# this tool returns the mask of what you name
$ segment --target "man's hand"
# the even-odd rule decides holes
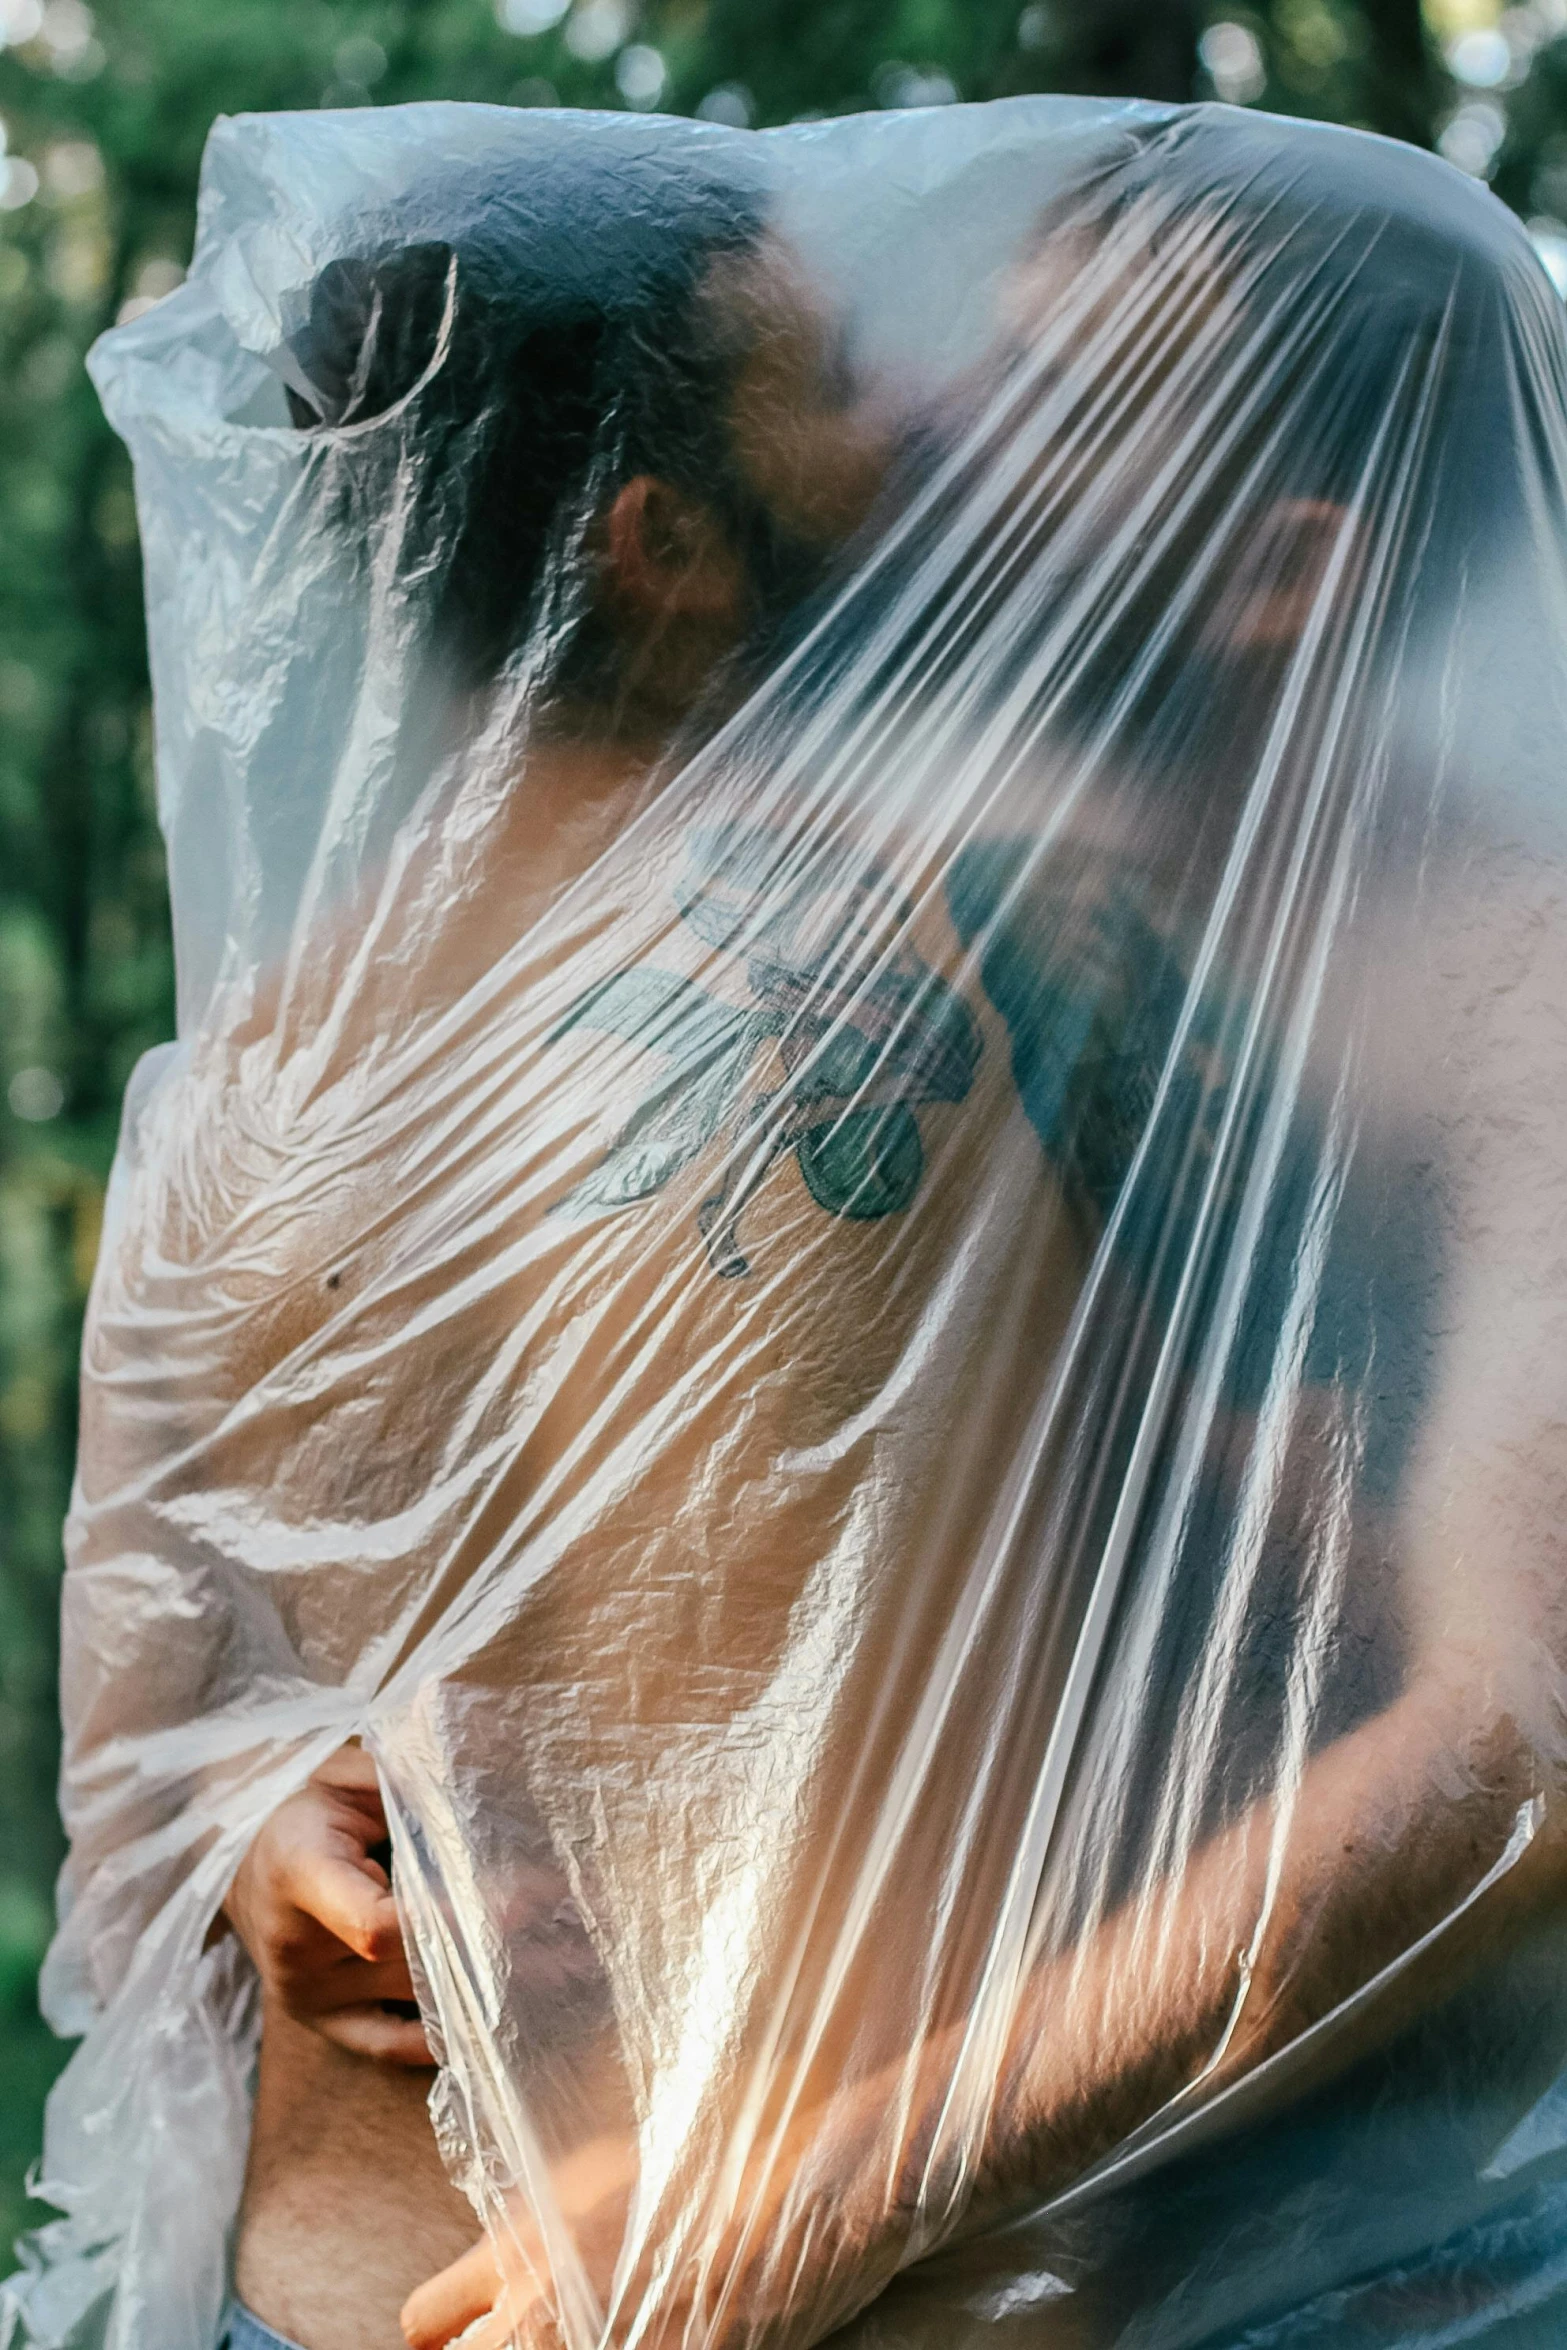
[[[413,1991],[388,1872],[374,1854],[388,1836],[375,1765],[361,1748],[341,1748],[296,1795],[275,1811],[255,1840],[230,1886],[222,1909],[260,1972],[265,1994],[294,2019],[344,2049],[390,2063],[426,2067],[433,2061],[417,2014],[411,2014]]]
[[[506,2350],[519,2339],[558,2343],[547,2287],[550,2272],[547,2254],[531,2222],[519,2210],[508,2246],[510,2275],[504,2273],[488,2236],[411,2295],[400,2316],[409,2350],[441,2350],[462,2335],[464,2350]],[[636,2171],[635,2146],[624,2138],[604,2134],[582,2145],[557,2167],[552,2182],[553,2204],[596,2288],[606,2290],[621,2244]]]
[[[461,2336],[469,2335],[463,2350],[506,2350],[516,2340],[524,2315],[504,2292],[500,2269],[488,2237],[412,2294],[401,2313],[402,2331],[411,2350],[441,2350]]]
[[[902,2191],[921,2174],[930,2137],[922,2118],[937,2109],[935,2076],[948,2084],[964,2035],[955,2029],[933,2035],[923,2051],[931,2078],[916,2080],[902,2063],[836,2092],[824,2103],[801,2109],[782,2133],[764,2132],[719,2209],[673,2194],[688,2248],[682,2254],[659,2219],[643,2213],[635,2250],[627,2262],[627,2232],[639,2176],[635,2138],[606,2133],[582,2144],[551,2168],[551,2218],[567,2241],[588,2291],[607,2312],[606,2340],[620,2343],[630,2331],[651,2350],[674,2350],[701,2334],[723,2346],[824,2338],[885,2286],[907,2255],[913,2204]],[[504,2205],[494,2232],[410,2295],[401,2312],[402,2334],[414,2350],[563,2350],[548,2246],[524,2196]],[[921,2116],[909,2134],[906,2102]],[[885,2159],[895,2145],[903,2161]]]

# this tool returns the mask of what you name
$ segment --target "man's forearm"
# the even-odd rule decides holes
[[[964,2131],[971,2108],[955,2089],[969,2032],[955,2023],[909,2051],[905,2059],[757,2137],[719,2213],[706,2208],[699,2229],[702,2257],[726,2274],[737,2330],[783,2340],[816,2339],[870,2299],[899,2268],[952,2232],[943,2215],[959,2205],[963,2232],[1066,2188],[1184,2093],[1216,2094],[1279,2054],[1380,1976],[1375,1997],[1336,2021],[1309,2065],[1280,2085],[1294,2096],[1445,1995],[1484,1951],[1512,1935],[1562,1890],[1562,1830],[1551,1810],[1519,1859],[1497,1870],[1538,1785],[1531,1755],[1506,1726],[1479,1738],[1466,1728],[1462,1693],[1430,1683],[1312,1760],[1290,1804],[1259,1805],[1192,1854],[1185,1868],[1028,1973],[1008,2036],[1001,2082],[977,2166],[943,2135],[952,2116]],[[605,2275],[618,2258],[634,2145],[587,2148],[585,2210],[568,2223],[583,2246],[603,2235]],[[519,2309],[535,2300],[550,2264],[540,2251],[512,2280]],[[668,2231],[651,2230],[646,2257],[668,2256]],[[671,2339],[686,2307],[677,2291],[666,2315]],[[483,2269],[476,2309],[496,2287],[494,2267]],[[702,2204],[677,2190],[672,2207],[684,2217]],[[592,2184],[594,2162],[603,2170],[602,2208]]]
[[[1029,1967],[1008,2033],[998,2088],[976,2165],[972,2153],[972,2101],[957,2085],[972,2025],[954,2023],[827,2105],[800,2112],[782,2138],[752,2161],[740,2201],[761,2244],[770,2233],[755,2218],[821,2186],[866,2256],[860,2295],[951,2231],[938,2215],[960,2207],[963,2233],[1064,2190],[1179,2098],[1195,2108],[1301,2042],[1326,2017],[1335,2021],[1277,2081],[1276,2096],[1299,2096],[1447,1995],[1486,1952],[1515,1935],[1567,1885],[1560,1808],[1532,1812],[1540,1777],[1526,1743],[1506,1723],[1479,1734],[1467,1720],[1463,1689],[1430,1681],[1308,1762],[1292,1800],[1259,1804],[1071,1946]]]
[[[1508,1724],[1480,1736],[1463,1718],[1462,1696],[1432,1682],[1309,1762],[1292,1801],[1259,1805],[1192,1855],[1186,1870],[1149,1889],[1076,1945],[1032,1968],[1019,2002],[981,2179],[981,2206],[1049,2193],[1078,2176],[1186,2090],[1227,2088],[1375,1982],[1374,1997],[1312,2056],[1313,2083],[1450,1991],[1478,1958],[1561,1892],[1561,1825],[1550,1806],[1521,1854],[1476,1901],[1470,1898],[1502,1860],[1539,1783],[1532,1756]]]

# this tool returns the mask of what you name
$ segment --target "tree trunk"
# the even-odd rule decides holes
[[[1197,67],[1197,39],[1211,10],[1190,0],[1089,0],[1057,0],[1052,12],[1061,30],[1070,84],[1088,92],[1180,103],[1193,98]]]
[[[1367,66],[1368,117],[1374,128],[1425,147],[1432,144],[1434,118],[1441,100],[1440,77],[1427,39],[1419,0],[1362,0],[1361,13],[1370,39]]]

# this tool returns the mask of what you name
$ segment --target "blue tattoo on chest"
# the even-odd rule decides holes
[[[982,1035],[971,1009],[908,943],[879,953],[874,941],[905,929],[910,911],[884,873],[872,869],[847,886],[816,871],[787,882],[777,837],[730,826],[695,835],[673,894],[683,919],[701,940],[744,972],[748,1001],[737,1004],[666,968],[633,965],[585,993],[555,1033],[579,1026],[621,1036],[647,1053],[657,1071],[601,1163],[559,1204],[563,1213],[613,1209],[653,1196],[722,1137],[726,1156],[719,1186],[698,1205],[697,1220],[713,1269],[730,1278],[747,1274],[740,1219],[771,1171],[792,1154],[811,1198],[830,1216],[869,1221],[909,1209],[926,1169],[919,1110],[966,1100],[982,1053]],[[1223,1053],[1213,1014],[1200,1006],[1178,1068],[1165,1069],[1187,996],[1187,973],[1120,867],[1035,857],[1026,840],[976,843],[955,856],[945,883],[949,915],[1007,1032],[1016,1091],[1052,1168],[1085,1213],[1101,1224],[1113,1211],[1164,1081],[1168,1132],[1185,1138],[1165,1176],[1186,1205],[1223,1115]],[[1161,1181],[1148,1188],[1152,1217],[1162,1225],[1175,1202]],[[1123,1234],[1123,1254],[1149,1256],[1153,1230]],[[782,1083],[757,1083],[757,1061],[770,1051]]]
[[[873,940],[906,922],[909,910],[874,869],[846,887],[817,871],[779,889],[779,843],[771,836],[730,826],[695,835],[674,894],[682,917],[699,938],[743,970],[749,1001],[736,1005],[672,970],[633,965],[588,991],[554,1033],[580,1026],[621,1036],[656,1059],[659,1073],[602,1161],[559,1205],[565,1213],[615,1208],[656,1194],[722,1135],[726,1146],[721,1184],[698,1206],[697,1219],[713,1269],[728,1278],[749,1272],[738,1231],[743,1213],[771,1170],[792,1153],[810,1197],[831,1216],[861,1221],[887,1217],[911,1206],[924,1173],[925,1153],[917,1112],[922,1106],[965,1100],[982,1052],[982,1036],[971,1010],[909,945],[878,954]],[[771,1048],[784,1083],[768,1088],[753,1079],[758,1055]]]

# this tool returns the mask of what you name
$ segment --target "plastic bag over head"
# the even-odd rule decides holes
[[[65,1621],[69,1862],[47,1996],[82,2044],[53,2099],[44,2186],[60,2207],[10,2291],[23,2340],[211,2350],[247,2145],[255,1983],[215,1911],[258,1826],[340,1744],[362,1739],[380,1771],[447,2161],[491,2237],[521,2342],[802,2346],[855,2319],[862,2344],[1424,2341],[1552,2301],[1567,2136],[1559,1966],[1567,1087],[1563,1083],[1564,382],[1562,313],[1517,224],[1455,171],[1377,139],[1242,114],[1045,99],[747,134],[678,122],[436,106],[219,124],[188,285],[98,347],[94,372],[138,467],[181,1032],[133,1081],[89,1320]]]

